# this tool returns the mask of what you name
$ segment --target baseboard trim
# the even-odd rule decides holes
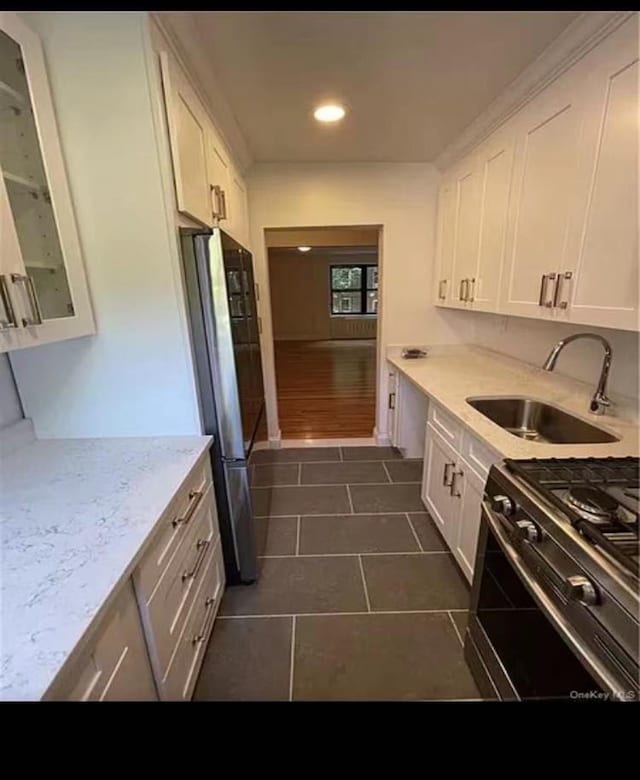
[[[370,446],[376,446],[376,439],[373,437],[363,437],[361,438],[347,438],[303,439],[285,439],[281,440],[281,444],[282,448],[328,447],[347,447]]]

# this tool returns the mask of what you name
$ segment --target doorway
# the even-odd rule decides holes
[[[274,231],[268,238],[268,258],[279,426],[282,440],[307,440],[371,438],[375,427],[378,305],[378,228],[315,228],[310,230]]]

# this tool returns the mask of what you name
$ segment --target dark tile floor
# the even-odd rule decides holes
[[[251,475],[261,574],[256,585],[227,588],[193,697],[197,700],[403,700],[480,699],[461,649],[469,598],[468,586],[420,500],[421,461],[403,460],[390,448],[352,447],[344,448],[302,448],[258,451],[252,458]]]

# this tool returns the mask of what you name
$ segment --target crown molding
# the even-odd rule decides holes
[[[188,49],[184,44],[180,32],[176,30],[168,13],[149,12],[150,17],[159,28],[170,46],[171,52],[185,72],[199,98],[207,110],[212,122],[243,174],[249,169],[254,160],[227,98],[217,80],[208,61],[197,30],[191,23],[192,46]],[[206,84],[202,77],[203,70],[207,72]],[[217,106],[215,115],[210,106]]]
[[[581,14],[518,76],[507,87],[469,126],[434,159],[434,165],[443,172],[454,162],[463,157],[588,52],[637,11],[595,11]]]

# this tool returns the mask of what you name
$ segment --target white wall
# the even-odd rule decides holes
[[[388,345],[419,343],[453,343],[470,339],[473,324],[460,312],[436,309],[431,302],[432,274],[434,265],[436,200],[439,175],[431,164],[342,163],[276,164],[255,164],[248,176],[252,247],[258,280],[264,290],[268,290],[268,282],[264,230],[268,228],[355,225],[382,225],[380,264],[381,294],[378,341],[378,385],[377,432],[384,438],[387,429],[386,412],[387,377],[384,364],[380,359]],[[267,297],[261,300],[263,323],[263,357],[270,439],[278,439],[277,413],[271,317],[266,305]]]
[[[639,339],[637,333],[569,324],[540,321],[532,319],[480,313],[468,313],[474,324],[473,342],[536,365],[541,366],[552,347],[560,339],[576,332],[592,332],[600,334],[610,342],[613,350],[613,358],[609,384],[611,393],[635,398],[639,397]],[[600,373],[603,355],[603,348],[594,341],[584,340],[568,345],[559,358],[554,371],[595,385]]]
[[[15,352],[11,356],[26,415],[32,417],[39,437],[191,434],[201,432],[179,275],[179,263],[166,138],[157,139],[161,126],[159,73],[151,52],[144,12],[91,12],[25,13],[24,17],[42,38],[97,323],[97,335]]]
[[[9,361],[6,354],[0,354],[0,428],[7,426],[20,420],[23,416],[21,404],[13,377]]]

